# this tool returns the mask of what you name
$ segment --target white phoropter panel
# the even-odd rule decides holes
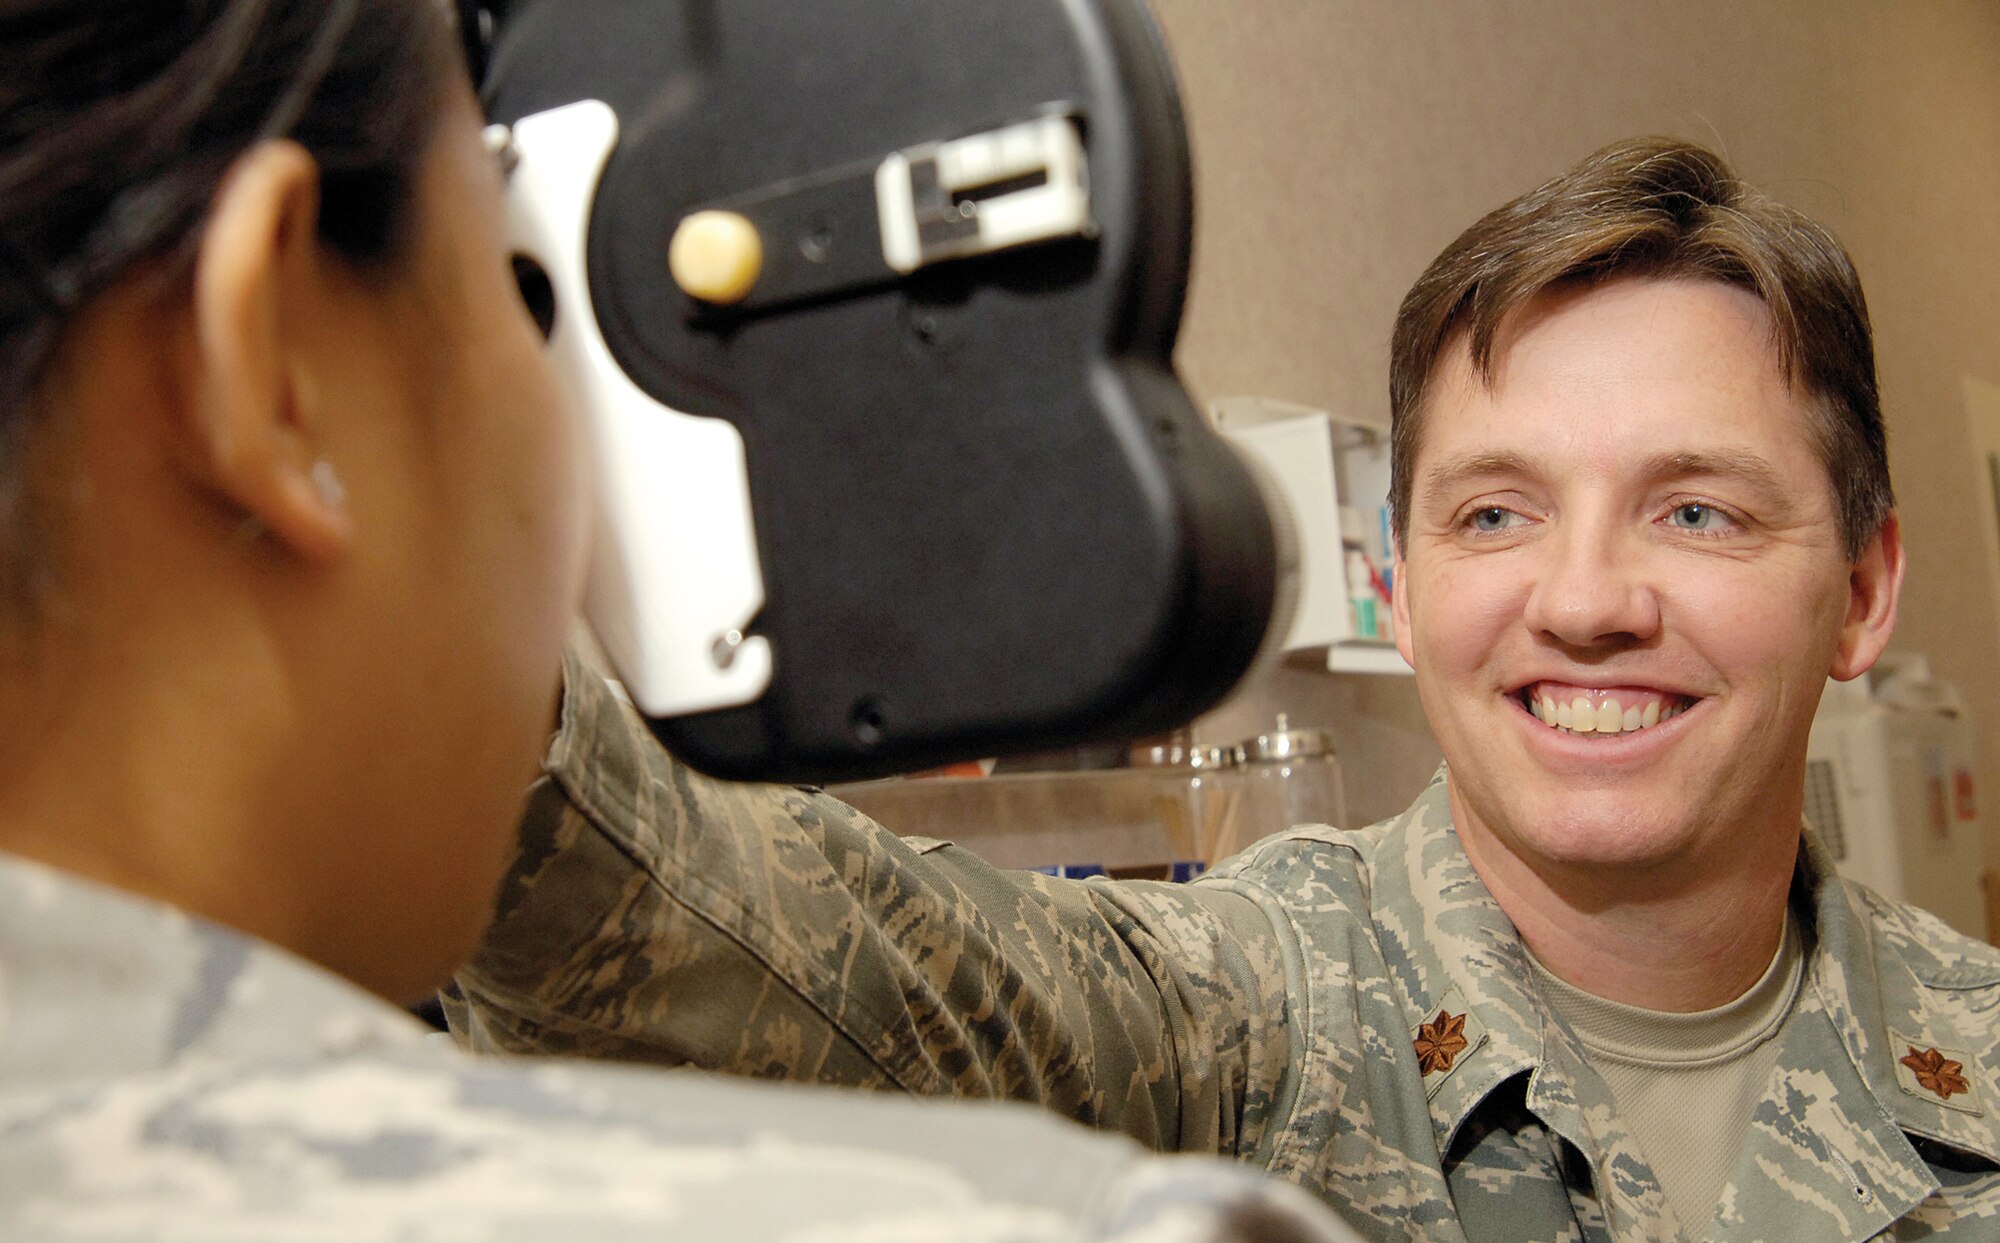
[[[604,102],[583,101],[524,118],[508,129],[495,127],[488,139],[514,162],[508,185],[510,240],[518,252],[541,266],[553,288],[556,311],[548,356],[565,391],[584,405],[596,450],[599,520],[586,600],[586,613],[635,706],[652,717],[674,716],[752,703],[767,691],[773,674],[768,641],[745,634],[766,596],[754,531],[743,439],[732,424],[671,409],[640,391],[612,357],[594,313],[586,265],[591,208],[602,171],[618,141],[618,118]]]

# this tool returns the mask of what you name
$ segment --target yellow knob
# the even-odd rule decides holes
[[[682,219],[669,246],[669,266],[676,283],[690,296],[715,305],[733,305],[747,296],[761,275],[763,249],[760,236],[751,221],[733,212],[705,210]]]

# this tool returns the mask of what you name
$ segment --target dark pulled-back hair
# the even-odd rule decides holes
[[[1847,555],[1856,557],[1883,525],[1893,506],[1869,318],[1858,276],[1845,250],[1825,228],[1740,182],[1721,156],[1676,138],[1645,138],[1616,143],[1478,221],[1444,250],[1406,294],[1395,322],[1391,364],[1392,470],[1391,503],[1397,542],[1406,540],[1413,478],[1427,390],[1444,351],[1463,338],[1478,377],[1492,382],[1495,340],[1505,318],[1546,291],[1629,276],[1714,280],[1748,290],[1766,304],[1784,377],[1815,405],[1812,433],[1836,493]]]
[[[0,0],[0,601],[18,601],[37,559],[21,459],[37,433],[29,399],[69,317],[91,297],[141,264],[155,264],[164,278],[185,274],[214,195],[233,161],[261,140],[286,137],[301,144],[321,167],[320,235],[326,244],[357,264],[381,263],[395,254],[408,228],[409,206],[454,51],[447,13],[430,0]]]

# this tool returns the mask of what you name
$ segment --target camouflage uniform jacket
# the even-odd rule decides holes
[[[306,963],[227,929],[0,855],[0,1238],[12,1243],[379,1243],[705,1239],[880,1243],[928,1241],[1182,1243],[1266,1238],[1325,1243],[1348,1237],[1304,1194],[1215,1161],[1165,1160],[1020,1107],[946,1107],[633,1068],[472,1058],[435,1039],[405,1014]]]
[[[1228,1153],[1310,1188],[1371,1239],[1654,1240],[1678,1233],[1658,1183],[1572,1033],[1539,1000],[1519,937],[1470,866],[1450,822],[1442,774],[1403,816],[1357,833],[1303,826],[1264,841],[1192,885],[1061,880],[993,869],[958,847],[894,837],[823,794],[711,783],[665,756],[606,688],[573,663],[564,717],[487,945],[460,981],[453,1025],[476,1045],[694,1063],[739,1073],[955,1095],[1025,1098],[1161,1148]],[[1843,884],[1807,841],[1794,890],[1809,941],[1808,972],[1772,1082],[1743,1145],[1711,1229],[1719,1239],[2000,1238],[1999,954],[1920,913]]]

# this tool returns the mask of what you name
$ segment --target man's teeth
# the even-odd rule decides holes
[[[1649,728],[1684,712],[1688,704],[1678,700],[1671,702],[1649,697],[1643,704],[1624,705],[1618,698],[1608,697],[1594,705],[1589,697],[1577,696],[1565,702],[1545,692],[1539,697],[1530,695],[1527,702],[1532,713],[1545,723],[1567,733],[1609,735]]]

